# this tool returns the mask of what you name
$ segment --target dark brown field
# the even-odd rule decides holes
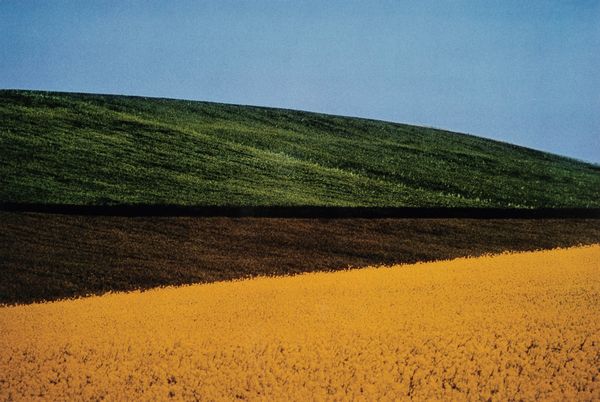
[[[55,215],[49,214],[0,212],[0,303],[20,303],[102,293],[117,290],[145,289],[158,286],[227,280],[258,275],[282,275],[321,270],[334,270],[372,265],[416,262],[501,252],[505,250],[531,250],[600,242],[600,220],[566,220],[385,219],[331,219],[222,218],[167,217],[141,218]]]

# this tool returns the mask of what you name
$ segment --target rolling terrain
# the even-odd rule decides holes
[[[4,90],[0,94],[0,205],[12,205],[21,212],[0,212],[0,303],[20,303],[159,286],[220,281],[259,275],[285,275],[303,272],[444,259],[509,250],[531,250],[600,242],[599,222],[592,219],[489,220],[449,219],[316,219],[321,215],[304,219],[200,217],[154,217],[151,213],[176,208],[239,208],[240,213],[251,213],[253,206],[268,211],[289,207],[292,213],[302,207],[395,207],[476,209],[495,208],[509,209],[580,208],[600,208],[600,167],[550,154],[463,134],[386,122],[280,109],[140,97]],[[150,213],[147,217],[83,216],[75,208],[129,208]],[[28,205],[75,209],[75,215],[26,213]]]
[[[463,134],[387,122],[280,109],[189,101],[120,96],[1,90],[0,98],[0,202],[89,205],[142,205],[267,206],[490,207],[513,208],[600,207],[600,167],[559,156]]]
[[[368,269],[188,286],[31,305],[0,308],[0,399],[5,400],[252,400],[411,400],[590,401],[600,399],[599,365],[600,347],[600,246],[454,260],[379,269]]]
[[[0,89],[0,400],[85,400],[242,399],[380,399],[599,400],[599,346],[600,166],[465,134],[387,122],[280,109],[152,98]],[[507,254],[506,250],[536,252]]]

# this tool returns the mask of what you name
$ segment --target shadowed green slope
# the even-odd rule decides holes
[[[97,204],[267,205],[535,207],[600,207],[600,167],[558,156],[463,134],[393,123],[288,110],[198,102],[135,97],[19,91],[0,91],[0,202]]]

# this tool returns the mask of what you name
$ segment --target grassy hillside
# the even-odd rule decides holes
[[[96,204],[269,205],[539,207],[600,207],[600,167],[553,155],[471,136],[426,128],[370,120],[277,109],[198,102],[132,97],[19,91],[0,91],[0,202]]]

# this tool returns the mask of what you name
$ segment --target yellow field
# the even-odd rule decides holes
[[[0,399],[86,400],[104,398],[111,400],[176,399],[328,400],[343,399],[383,400],[402,399],[515,399],[600,400],[600,245],[588,247],[421,264],[384,269],[367,269],[174,288],[25,306],[0,308]]]

